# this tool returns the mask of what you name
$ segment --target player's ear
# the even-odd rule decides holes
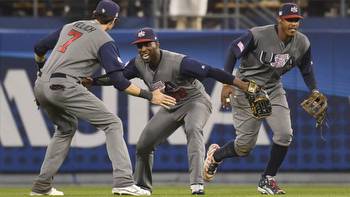
[[[156,42],[157,49],[158,48],[160,48],[160,42]]]
[[[116,27],[119,22],[118,18],[113,18],[115,19],[111,22],[114,23],[114,27],[115,25]]]
[[[279,16],[277,19],[278,24],[279,22],[280,24],[282,20]]]

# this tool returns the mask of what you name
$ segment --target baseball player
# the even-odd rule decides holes
[[[108,154],[113,166],[113,194],[150,195],[150,192],[135,185],[133,177],[131,164],[126,144],[123,138],[123,130],[121,120],[107,109],[104,103],[80,84],[80,78],[90,76],[102,66],[114,84],[117,89],[132,95],[142,97],[151,101],[153,103],[166,107],[176,104],[175,99],[162,93],[158,90],[151,92],[143,90],[132,84],[123,76],[122,69],[123,65],[121,61],[116,43],[106,32],[114,27],[118,20],[119,6],[111,0],[104,0],[99,2],[94,13],[94,20],[82,20],[71,23],[44,38],[35,45],[35,59],[41,69],[36,80],[34,90],[36,99],[40,105],[47,113],[49,117],[57,127],[49,145],[39,175],[35,180],[30,195],[46,195],[59,196],[65,194],[52,187],[52,181],[54,176],[63,162],[69,150],[70,144],[78,125],[78,119],[84,119],[97,128],[104,131],[106,135],[106,143]],[[52,49],[52,53],[44,65],[45,53]]]
[[[285,194],[285,191],[280,188],[276,181],[275,176],[284,159],[290,144],[292,140],[293,132],[291,124],[290,112],[286,97],[286,93],[281,82],[280,76],[297,66],[302,74],[305,83],[310,91],[317,91],[316,83],[313,71],[310,42],[306,36],[298,31],[299,21],[303,18],[300,13],[298,6],[292,3],[282,4],[279,10],[278,15],[277,24],[252,28],[246,33],[237,39],[233,41],[229,49],[229,54],[225,66],[225,71],[232,73],[236,60],[240,58],[241,63],[236,75],[239,78],[250,80],[255,80],[258,85],[264,87],[269,96],[272,107],[272,113],[269,117],[265,118],[273,132],[273,142],[269,160],[258,184],[258,191],[264,194]],[[257,140],[259,129],[264,119],[257,119],[253,116],[248,104],[245,94],[241,90],[225,85],[222,90],[221,100],[224,107],[232,106],[233,110],[233,121],[236,131],[237,138],[227,143],[221,148],[216,144],[212,144],[207,151],[207,157],[205,161],[203,174],[206,181],[212,180],[219,164],[226,158],[233,157],[242,157],[247,156],[254,147]],[[225,102],[230,97],[230,103]]]
[[[141,78],[151,90],[162,87],[164,92],[172,97],[176,98],[177,103],[169,109],[162,108],[153,116],[144,129],[136,145],[136,154],[135,177],[137,185],[150,191],[152,190],[152,177],[153,155],[155,148],[175,131],[179,126],[184,126],[187,139],[188,151],[188,157],[190,177],[190,185],[191,193],[200,195],[204,194],[204,190],[202,173],[205,154],[205,146],[203,134],[203,128],[212,110],[210,98],[200,80],[209,77],[226,84],[234,85],[245,91],[248,89],[248,82],[244,82],[228,73],[224,71],[199,62],[185,55],[165,50],[159,48],[160,44],[154,31],[150,28],[141,28],[136,35],[136,40],[132,43],[138,47],[138,55],[127,63],[124,72],[124,76],[128,79],[136,78]],[[101,84],[100,79],[94,79],[95,83]]]

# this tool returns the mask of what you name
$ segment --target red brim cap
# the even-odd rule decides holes
[[[294,14],[296,15],[290,15],[282,16],[279,18],[286,19],[297,18],[301,19],[304,17],[299,15],[298,15]]]
[[[131,43],[132,45],[145,42],[152,42],[155,40],[151,39],[139,39]]]

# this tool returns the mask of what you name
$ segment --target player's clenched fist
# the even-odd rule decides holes
[[[176,104],[176,99],[172,97],[162,93],[161,90],[162,89],[157,89],[152,92],[153,97],[152,98],[151,103],[155,104],[160,105],[168,109],[169,109],[169,106],[172,106]]]
[[[223,108],[228,109],[231,107],[230,104],[230,96],[234,94],[234,90],[232,86],[230,85],[228,85],[224,84],[221,92],[221,104]]]
[[[89,87],[90,89],[93,83],[93,78],[91,77],[85,77],[81,79],[81,84],[85,87],[89,89]]]

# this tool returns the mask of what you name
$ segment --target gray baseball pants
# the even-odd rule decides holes
[[[135,173],[134,175],[137,185],[149,190],[152,190],[152,177],[153,155],[157,146],[167,138],[179,127],[183,124],[187,140],[187,149],[190,177],[190,184],[203,184],[202,172],[205,153],[205,146],[203,134],[203,129],[211,113],[211,105],[209,101],[203,98],[201,98],[185,104],[174,111],[169,111],[163,108],[160,109],[151,119],[144,129],[136,145],[136,158]]]
[[[123,127],[120,119],[112,113],[108,111],[103,102],[72,78],[51,78],[47,76],[43,76],[37,79],[34,89],[35,96],[41,106],[47,113],[49,117],[56,126],[54,134],[47,148],[46,154],[41,168],[40,173],[33,183],[32,191],[40,193],[46,192],[50,190],[52,186],[52,179],[62,164],[67,154],[73,137],[77,128],[79,118],[85,120],[97,128],[104,131],[106,135],[106,143],[107,151],[113,167],[113,187],[126,187],[134,184],[131,163],[126,144],[123,137]]]
[[[235,149],[236,153],[240,156],[244,156],[248,155],[251,150],[255,147],[258,135],[259,130],[261,126],[263,119],[257,119],[253,117],[248,101],[243,93],[235,87],[235,96],[231,96],[231,103],[233,110],[233,123],[236,130]],[[292,140],[293,132],[291,125],[290,111],[284,91],[279,90],[278,92],[282,92],[284,93],[279,93],[270,97],[272,108],[272,115],[265,119],[272,130],[273,134],[273,142],[279,145],[284,146],[289,146]]]

